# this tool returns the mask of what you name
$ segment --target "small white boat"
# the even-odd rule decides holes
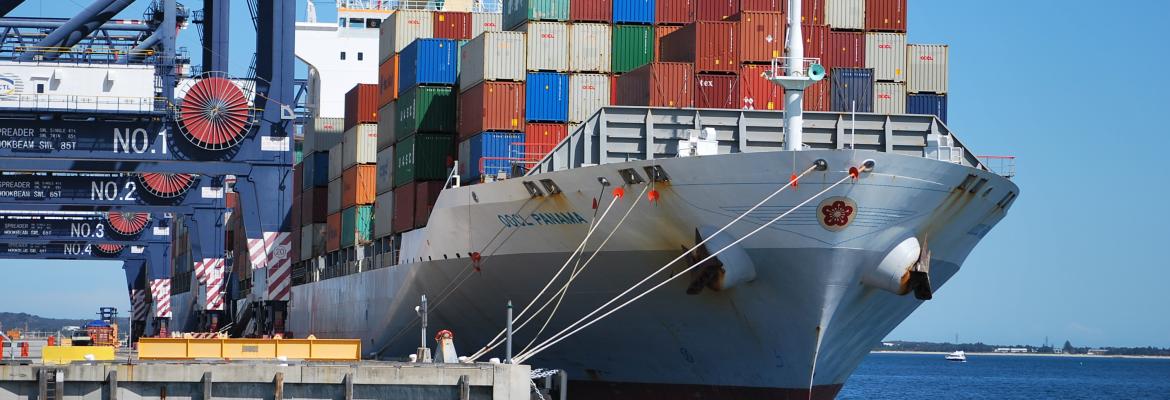
[[[945,359],[949,361],[962,362],[966,362],[967,359],[964,351],[955,351],[945,356]]]

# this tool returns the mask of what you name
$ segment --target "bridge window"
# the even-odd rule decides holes
[[[341,27],[343,28],[347,26],[347,19],[345,18],[339,18],[338,23],[339,27]]]
[[[350,28],[355,28],[360,29],[365,27],[365,19],[359,18],[350,18],[349,20],[349,24]]]
[[[346,52],[342,51],[341,53],[340,51],[340,60],[346,60]]]
[[[376,18],[370,18],[366,20],[366,27],[368,28],[375,29],[380,28],[381,20]]]
[[[357,55],[357,60],[360,61],[364,60],[364,53],[362,52],[358,52]]]

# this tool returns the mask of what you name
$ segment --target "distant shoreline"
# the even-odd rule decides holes
[[[988,356],[1021,356],[1044,357],[1059,357],[1082,358],[1113,358],[1136,359],[1170,359],[1170,356],[1151,356],[1129,355],[1100,355],[1078,354],[1061,354],[1039,353],[998,353],[976,352],[966,352],[967,355]],[[913,351],[892,351],[872,350],[869,354],[910,354],[933,355],[945,355],[951,353],[945,352]]]

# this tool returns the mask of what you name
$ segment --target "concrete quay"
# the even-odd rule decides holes
[[[0,365],[0,400],[129,400],[148,399],[191,400],[216,399],[247,400],[321,399],[488,400],[530,400],[530,366],[485,363],[458,364],[374,362],[344,363],[248,362],[139,362],[123,363],[76,363],[68,365]]]

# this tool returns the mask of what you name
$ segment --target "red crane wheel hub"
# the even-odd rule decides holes
[[[110,212],[107,216],[110,228],[119,234],[129,236],[136,235],[142,232],[146,227],[150,220],[150,213],[120,212]]]
[[[245,138],[250,128],[250,111],[247,98],[242,90],[231,80],[219,77],[209,77],[201,80],[192,85],[184,97],[177,118],[184,134],[194,145],[207,150],[224,150],[235,146]]]
[[[123,249],[124,245],[110,244],[99,244],[92,247],[98,252],[106,254],[114,254],[118,253]]]
[[[144,173],[140,175],[140,180],[145,191],[150,194],[159,198],[172,198],[180,196],[186,192],[195,182],[195,175],[189,174]]]

